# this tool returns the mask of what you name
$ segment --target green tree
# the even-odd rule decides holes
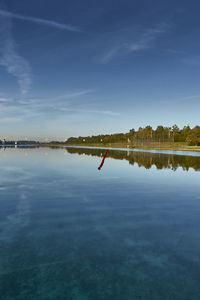
[[[200,146],[200,126],[197,126],[192,129],[187,137],[186,141],[187,141],[189,145],[196,145]]]
[[[180,129],[179,128],[176,124],[172,126],[172,130],[173,140],[174,142],[178,142],[179,140]]]

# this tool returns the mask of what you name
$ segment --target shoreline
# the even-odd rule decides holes
[[[44,144],[30,145],[0,145],[0,149],[8,147],[9,148],[26,148],[32,147],[30,148],[46,147],[57,148],[55,147],[64,148],[72,148],[93,149],[108,149],[112,150],[129,151],[150,152],[170,153],[170,152],[174,154],[180,154],[184,155],[184,151],[186,155],[187,152],[193,153],[193,155],[196,153],[200,154],[200,146],[196,146],[178,145],[165,145],[158,147],[160,146],[146,145],[147,146],[141,145],[137,145],[117,144],[103,144],[105,145],[99,144],[89,144],[85,145],[81,144],[67,144],[59,143],[61,144],[49,143],[42,143]]]
[[[177,155],[188,156],[194,156],[199,157],[200,155],[200,149],[184,149],[178,148],[180,149],[164,148],[152,148],[130,147],[124,147],[124,145],[121,145],[121,148],[119,145],[114,147],[114,144],[113,146],[109,146],[85,145],[63,145],[61,144],[57,145],[50,146],[50,144],[49,147],[56,148],[56,147],[61,148],[68,148],[87,149],[100,149],[105,150],[107,149],[115,151],[119,150],[120,151],[142,152],[147,152],[165,154]],[[44,147],[47,146],[48,148],[48,145],[43,145]]]
[[[70,145],[64,144],[44,144],[41,146],[60,147],[66,147],[85,148],[92,148],[113,149],[115,150],[120,148],[126,150],[126,151],[131,150],[159,150],[178,151],[187,151],[200,152],[200,146],[185,146],[181,147],[177,146],[172,147],[162,146],[164,147],[152,146],[143,146],[141,145],[135,146],[120,144],[112,145],[86,144],[88,145],[78,144],[68,144]]]

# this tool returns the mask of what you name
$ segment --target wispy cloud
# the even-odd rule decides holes
[[[200,99],[200,95],[191,95],[189,96],[182,97],[181,99],[178,100],[199,100]]]
[[[127,39],[126,35],[119,38],[117,35],[117,39],[114,42],[115,45],[110,48],[106,53],[104,53],[100,59],[100,63],[104,64],[108,63],[114,59],[121,55],[126,55],[135,52],[143,51],[148,49],[152,47],[153,42],[158,39],[161,35],[165,33],[169,26],[167,24],[163,23],[164,24],[159,24],[157,27],[144,30],[136,37],[134,42],[130,33],[130,35]]]
[[[24,119],[17,117],[5,117],[7,118],[2,118],[0,119],[0,123],[13,123],[20,122]]]
[[[0,66],[3,66],[8,70],[6,71],[16,77],[20,88],[21,95],[25,96],[29,90],[32,82],[31,77],[31,68],[27,60],[18,54],[17,48],[11,32],[12,27],[11,18],[19,19],[27,21],[60,29],[75,32],[80,32],[80,30],[76,27],[55,22],[55,21],[36,18],[28,16],[23,16],[19,14],[12,13],[5,10],[0,9]],[[0,102],[4,102],[1,99]]]
[[[105,64],[109,62],[118,55],[119,51],[125,47],[123,46],[117,46],[109,50],[105,53],[103,55],[100,60],[100,63]]]
[[[6,98],[1,98],[0,96],[0,103],[4,102],[8,102],[9,100]]]
[[[82,31],[78,28],[74,26],[70,25],[68,25],[56,22],[52,20],[50,20],[42,19],[30,16],[26,16],[18,14],[17,14],[3,10],[0,10],[0,15],[1,15],[5,17],[11,17],[17,19],[26,21],[36,23],[42,25],[53,27],[58,29],[65,30],[73,32],[80,32]]]
[[[5,67],[10,74],[14,75],[17,79],[18,83],[20,87],[21,94],[24,95],[28,92],[31,84],[31,69],[29,64],[23,57],[18,54],[14,40],[12,36],[11,29],[11,22],[10,18],[6,17],[1,14],[0,15],[0,65]]]
[[[160,98],[159,101],[159,102],[164,103],[168,105],[170,104],[168,103],[173,103],[173,104],[177,103],[186,104],[190,104],[190,106],[193,102],[194,104],[198,102],[199,104],[200,96],[200,95],[187,95],[189,96],[175,97],[169,98],[161,100]]]
[[[94,90],[80,90],[82,91],[77,91],[65,93],[62,95],[57,96],[53,98],[54,101],[58,100],[62,100],[62,99],[64,100],[68,99],[77,98],[88,94],[92,92]]]
[[[26,110],[31,110],[32,113],[37,113],[45,115],[46,114],[52,114],[52,113],[58,116],[61,115],[67,115],[76,113],[81,114],[100,114],[114,116],[120,115],[120,113],[114,111],[108,110],[104,110],[91,108],[91,104],[87,104],[84,100],[84,104],[71,102],[70,99],[66,101],[62,101],[63,97],[59,99],[61,100],[51,101],[51,98],[49,102],[33,99],[35,100],[30,100],[26,102],[22,101],[19,102],[22,104],[21,107]]]
[[[85,101],[85,96],[93,90],[78,90],[80,91],[68,92],[63,94],[59,96],[50,98],[25,98],[6,99],[7,101],[0,102],[0,123],[6,123],[23,122],[31,119],[42,118],[46,118],[53,117],[53,120],[76,115],[81,116],[98,115],[102,115],[114,117],[120,115],[120,113],[112,110],[105,110],[100,108],[96,108],[96,103],[89,101]]]
[[[169,49],[165,49],[165,52],[171,54],[178,55],[182,55],[186,54],[186,52],[182,50],[178,50],[170,48]]]
[[[66,108],[62,107],[64,108],[60,108],[61,111],[66,112],[82,113],[91,114],[101,114],[105,115],[116,116],[120,115],[120,113],[108,110],[96,110],[76,108]]]
[[[191,56],[185,57],[181,60],[182,62],[183,63],[190,66],[199,67],[200,65],[200,56],[198,55],[193,55],[195,56]]]

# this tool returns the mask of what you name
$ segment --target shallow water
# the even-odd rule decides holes
[[[200,299],[200,293],[200,173],[200,157],[159,154],[155,153],[110,151],[100,172],[98,168],[104,153],[104,149],[52,149],[48,148],[24,149],[1,148],[0,153],[0,291],[1,299],[48,299],[106,300],[111,299],[154,299]]]

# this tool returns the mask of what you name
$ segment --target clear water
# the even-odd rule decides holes
[[[50,149],[45,148],[31,149],[0,149],[0,300],[17,299],[37,300],[66,299],[78,300],[137,299],[153,300],[200,299],[200,157],[196,157],[137,152],[110,151],[101,170],[97,169],[105,150],[101,149]]]

